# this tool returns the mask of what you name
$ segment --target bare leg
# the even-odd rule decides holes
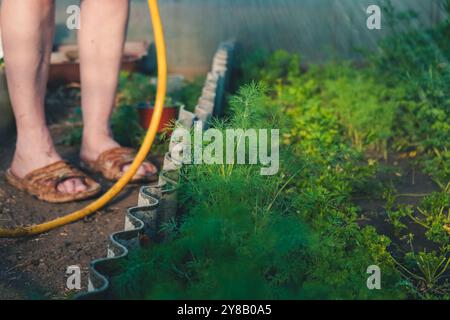
[[[91,0],[82,0],[81,9],[81,27],[78,38],[80,50],[83,116],[84,124],[83,140],[81,152],[81,158],[86,160],[95,161],[103,152],[119,146],[112,138],[109,125],[110,116],[113,110],[126,33],[129,9],[129,0],[109,0],[105,1]],[[156,168],[147,162],[139,169],[138,174],[142,175],[147,172],[155,172]],[[129,166],[124,166],[123,171],[127,170]]]
[[[18,133],[16,149],[11,167],[12,172],[21,179],[29,172],[61,160],[56,151],[45,122],[44,101],[48,75],[48,70],[54,31],[54,0],[3,0],[1,6],[1,19],[2,38],[4,50],[9,91],[15,115]],[[57,185],[60,192],[74,193],[84,191],[87,187],[78,179],[70,179]]]

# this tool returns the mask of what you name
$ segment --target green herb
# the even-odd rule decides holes
[[[385,1],[384,9],[394,35],[380,43],[380,51],[367,56],[365,65],[357,67],[347,62],[333,62],[318,66],[312,65],[302,72],[300,56],[282,51],[271,53],[259,51],[241,60],[239,83],[262,83],[243,86],[229,101],[229,120],[216,123],[216,129],[237,128],[281,128],[280,175],[269,177],[259,176],[259,166],[205,165],[183,167],[179,192],[181,218],[165,223],[160,230],[168,236],[166,241],[132,253],[129,260],[123,263],[123,271],[112,279],[114,295],[121,298],[176,299],[303,299],[390,299],[450,299],[449,269],[450,263],[449,235],[444,227],[450,225],[450,139],[450,112],[449,19],[428,30],[414,28],[417,15],[413,12],[396,12],[390,1]],[[402,204],[395,189],[380,182],[378,160],[387,159],[390,153],[411,152],[417,156],[413,163],[431,176],[441,189],[412,204]],[[383,219],[388,224],[392,240],[381,234],[372,226],[361,226],[361,209],[353,201],[356,194],[370,195],[372,200],[383,192],[385,201]],[[367,267],[376,264],[383,270],[383,290],[369,291],[366,286]],[[413,245],[419,234],[425,239],[417,251]],[[449,12],[450,2],[445,0],[442,7]]]
[[[299,144],[289,148],[290,142],[286,141],[282,149],[280,174],[268,177],[260,176],[258,166],[200,165],[183,167],[179,197],[184,214],[178,222],[172,221],[162,227],[170,240],[133,253],[123,267],[124,272],[113,279],[114,293],[120,298],[174,299],[236,299],[327,298],[332,299],[403,298],[403,294],[395,285],[400,279],[387,251],[389,240],[370,227],[360,228],[356,222],[357,209],[350,201],[353,186],[369,174],[357,165],[359,154],[346,144],[336,132],[328,130],[333,126],[338,128],[338,121],[328,110],[319,108],[315,105],[305,109],[299,105],[290,107],[287,113],[279,107],[279,101],[270,99],[261,86],[251,85],[242,88],[239,94],[230,99],[231,117],[227,122],[217,123],[216,127],[222,130],[235,127],[246,128],[263,128],[283,125],[283,133],[291,132],[291,138]],[[386,286],[382,292],[370,292],[366,286],[366,268],[373,263],[383,266]],[[312,133],[305,136],[298,132],[302,129]],[[291,123],[295,113],[296,120],[306,120]],[[297,133],[302,135],[297,141]]]

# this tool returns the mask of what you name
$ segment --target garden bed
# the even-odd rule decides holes
[[[334,62],[301,70],[299,56],[280,51],[259,59],[254,56],[244,64],[242,82],[247,83],[230,101],[227,121],[218,123],[216,128],[280,128],[282,137],[280,174],[270,177],[259,176],[259,166],[209,165],[186,166],[181,170],[180,218],[162,227],[161,231],[168,235],[168,240],[133,253],[112,280],[112,296],[120,298],[177,299],[275,299],[449,299],[450,295],[450,218],[449,125],[449,94],[448,33],[450,21],[432,30],[408,30],[382,43],[380,53],[368,56],[365,64]],[[368,290],[367,269],[375,264],[382,269],[382,290]],[[248,85],[252,80],[261,81],[260,85]]]
[[[132,239],[115,240],[107,253],[109,259],[94,262],[95,288],[107,288],[104,276],[112,276],[108,292],[96,292],[110,298],[139,299],[450,299],[450,148],[448,120],[450,116],[450,76],[448,32],[450,25],[448,20],[432,30],[394,29],[394,38],[383,41],[377,54],[367,54],[365,63],[333,62],[301,68],[301,56],[281,51],[269,54],[259,52],[242,62],[239,83],[243,84],[237,93],[229,99],[228,108],[217,110],[217,104],[204,100],[185,103],[195,115],[183,109],[190,127],[195,116],[221,132],[230,129],[280,129],[280,167],[277,175],[261,176],[261,165],[207,164],[187,165],[176,171],[179,175],[177,216],[173,217],[174,202],[161,223],[135,233]],[[118,103],[120,107],[113,118],[113,129],[126,144],[137,145],[142,133],[134,106],[137,102],[153,102],[146,94],[155,88],[145,76],[137,74],[122,74]],[[45,255],[42,270],[54,271],[45,267],[53,253],[35,250],[33,241],[16,241],[12,250],[20,253],[6,253],[4,270],[14,284],[15,271],[24,268],[33,276],[42,263],[33,254]],[[117,226],[124,221],[115,220],[105,228],[84,228],[79,224],[68,226],[58,235],[54,233],[37,238],[37,242],[65,236],[71,232],[102,232],[105,241],[109,226]],[[377,265],[381,271],[381,290],[371,290],[367,284],[367,269]],[[79,139],[79,131],[74,130],[63,142],[73,144]],[[40,221],[44,217],[35,211],[23,215],[27,220]],[[71,254],[86,262],[87,254],[77,256],[82,244],[78,242]],[[389,18],[398,22],[412,17],[389,12]],[[128,253],[122,246],[128,243],[137,250],[130,251],[126,259],[111,259]],[[111,217],[107,210],[94,218],[100,223]],[[153,210],[148,203],[155,195],[148,195],[148,200],[140,203],[142,210]],[[114,270],[113,274],[99,273],[99,266],[107,270],[108,261]],[[13,257],[27,254],[25,266]],[[221,119],[210,119],[213,112],[227,115]],[[133,231],[135,226],[127,220],[127,231]],[[125,211],[120,202],[111,208],[120,207],[122,218]],[[50,247],[54,253],[64,246],[57,240],[58,248]],[[206,83],[218,78],[209,73]],[[88,226],[98,226],[95,220],[86,222]],[[162,143],[160,150],[167,151],[167,144]],[[77,116],[70,118],[77,127]],[[28,203],[20,198],[18,206]],[[77,241],[70,233],[69,241]],[[188,90],[187,98],[195,96]],[[105,250],[94,257],[104,256]],[[2,214],[8,219],[8,210]]]

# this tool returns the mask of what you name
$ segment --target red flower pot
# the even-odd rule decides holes
[[[179,106],[167,106],[164,107],[160,123],[158,129],[158,133],[163,132],[165,128],[171,125],[173,121],[177,119],[179,110]],[[154,110],[154,106],[147,104],[141,104],[137,106],[140,118],[140,124],[144,129],[148,129],[153,116]]]

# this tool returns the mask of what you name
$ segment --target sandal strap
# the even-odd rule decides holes
[[[27,185],[31,186],[35,186],[41,188],[42,192],[47,192],[57,190],[57,186],[61,183],[67,180],[72,179],[81,179],[85,184],[89,186],[96,183],[81,171],[73,167],[65,161],[59,161],[34,171],[25,176],[24,180]]]
[[[117,147],[104,152],[101,154],[95,163],[95,167],[102,172],[103,175],[111,179],[118,179],[122,174],[122,170],[125,165],[131,164],[134,160],[136,154],[134,149],[122,147]]]
[[[94,161],[82,160],[81,165],[92,172],[99,172],[107,179],[113,181],[120,179],[123,175],[123,170],[124,166],[131,164],[134,160],[136,155],[136,151],[134,149],[125,147],[118,147],[111,149],[104,152]],[[157,180],[159,176],[155,173],[152,173],[137,177],[136,176],[130,181],[135,182],[152,182]]]

